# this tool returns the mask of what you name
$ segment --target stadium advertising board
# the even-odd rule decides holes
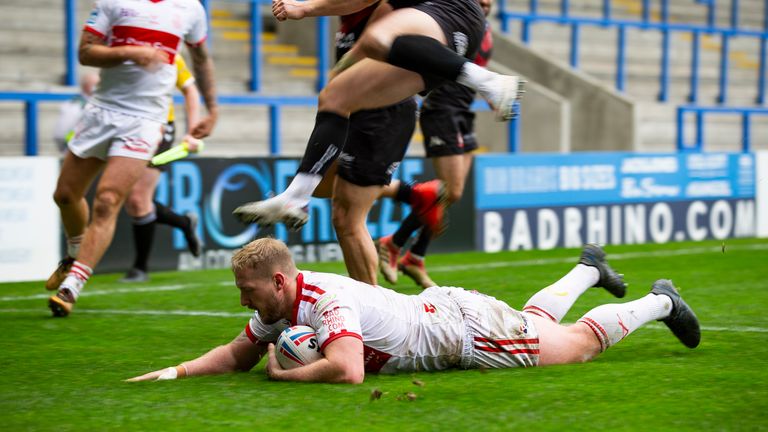
[[[161,177],[155,198],[180,213],[196,212],[199,216],[198,232],[204,242],[204,251],[201,257],[193,257],[187,250],[184,238],[180,231],[157,225],[149,270],[175,269],[188,270],[208,268],[228,268],[233,251],[256,237],[271,236],[286,241],[298,262],[339,261],[343,258],[332,224],[331,201],[327,199],[313,199],[310,204],[310,220],[299,232],[290,232],[282,224],[260,230],[256,225],[242,225],[231,215],[234,208],[246,202],[264,199],[284,189],[295,173],[300,160],[284,158],[196,158],[172,163]],[[115,239],[98,268],[99,272],[125,271],[131,266],[133,254],[130,220],[123,211],[118,221]],[[368,217],[368,230],[374,238],[390,234],[395,231],[408,209],[387,198],[376,203]],[[404,161],[393,177],[407,182],[428,180],[435,177],[431,164],[422,159],[409,158]],[[434,244],[434,251],[466,250],[473,249],[471,237],[458,235],[446,235]],[[465,205],[452,210],[455,219],[470,226],[473,217],[472,200],[467,200]]]
[[[46,279],[59,260],[60,236],[59,212],[52,198],[59,171],[59,159],[54,157],[7,157],[0,159],[0,281],[4,282]]]
[[[586,242],[596,242],[608,244],[661,243],[672,241],[715,239],[755,236],[756,230],[755,175],[755,158],[753,154],[702,153],[673,154],[587,153],[560,155],[499,155],[477,157],[475,166],[476,248],[487,252],[538,248],[577,247]]]

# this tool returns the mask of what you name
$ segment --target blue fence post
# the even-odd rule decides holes
[[[650,8],[651,10],[650,4],[650,0],[642,0],[642,21],[646,23],[650,22]]]
[[[731,0],[731,27],[735,29],[738,28],[739,15],[739,1],[737,0]]]
[[[327,36],[330,31],[330,20],[328,16],[317,17],[317,45],[318,67],[318,78],[316,88],[318,92],[324,88],[328,81],[328,76],[330,67],[329,56],[329,44]]]
[[[750,113],[745,111],[742,115],[742,152],[748,152],[751,150],[750,133]]]
[[[697,102],[698,96],[698,76],[700,49],[700,33],[697,29],[692,32],[692,45],[690,81],[690,92],[688,97],[688,101],[693,103]]]
[[[710,0],[708,5],[707,18],[707,22],[709,27],[714,27],[716,19],[715,12],[716,1],[714,0]]]
[[[518,113],[513,119],[508,122],[508,153],[516,153],[519,151],[520,133],[519,123],[520,117],[519,105],[516,103],[512,110]]]
[[[66,0],[65,3],[65,60],[65,77],[64,84],[68,86],[73,86],[77,85],[77,66],[78,62],[77,58],[76,47],[78,38],[76,32],[76,0]]]
[[[249,90],[253,92],[258,92],[261,88],[262,52],[262,22],[260,10],[260,0],[250,0],[250,60],[251,78],[249,84]]]
[[[569,15],[570,6],[569,4],[569,0],[561,0],[561,16],[566,17]]]
[[[667,23],[669,20],[669,0],[662,0],[661,3],[661,14],[660,18],[662,23]]]
[[[508,34],[510,29],[509,28],[509,20],[507,17],[507,11],[506,0],[499,0],[497,3],[497,16],[501,23],[501,30],[504,34]]]
[[[30,99],[25,102],[25,154],[28,156],[38,156],[38,105],[36,101]]]
[[[728,83],[729,57],[728,59],[729,51],[729,36],[724,32],[722,33],[720,66],[719,87],[720,92],[717,98],[717,103],[723,104],[727,102],[728,92],[727,85],[728,87]]]
[[[534,15],[536,15],[538,12],[538,0],[529,0],[529,14]]]
[[[662,102],[666,102],[668,99],[669,75],[669,61],[670,39],[670,32],[666,27],[662,32],[662,47],[660,71],[660,91],[657,99]]]
[[[603,18],[605,20],[610,20],[611,18],[611,5],[610,0],[603,0],[603,8],[602,6]]]
[[[571,29],[571,41],[570,62],[571,66],[575,68],[579,68],[579,63],[580,27],[578,23],[573,23]]]
[[[678,152],[685,150],[685,128],[684,130],[685,109],[682,107],[678,107],[676,113],[677,134],[676,139],[676,145]]]
[[[281,119],[281,112],[279,104],[269,104],[269,112],[270,130],[269,135],[270,151],[270,155],[275,156],[279,155],[281,151],[280,133],[281,127],[280,123]]]
[[[626,30],[625,26],[618,26],[617,49],[617,58],[616,81],[616,87],[618,90],[623,92],[625,89],[625,57],[626,35]]]
[[[530,41],[530,20],[526,19],[523,19],[521,23],[521,39],[524,44],[528,45]]]
[[[702,151],[703,147],[704,139],[704,115],[703,111],[699,110],[700,111],[696,111],[696,134],[695,151]]]
[[[758,92],[756,100],[757,104],[761,105],[765,104],[766,84],[766,55],[768,55],[766,48],[768,44],[768,39],[765,37],[761,37],[760,41],[759,56],[758,81]]]

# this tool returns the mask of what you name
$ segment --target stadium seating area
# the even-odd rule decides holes
[[[510,14],[506,36],[497,35],[543,59],[551,69],[568,72],[567,86],[587,85],[584,91],[621,99],[629,106],[626,116],[632,130],[628,135],[606,133],[601,142],[578,132],[582,127],[609,131],[614,120],[603,115],[593,123],[588,117],[593,108],[587,98],[559,91],[549,68],[528,74],[527,59],[497,58],[496,65],[519,71],[531,82],[531,90],[523,107],[521,151],[562,150],[611,150],[673,151],[676,147],[678,106],[691,104],[691,81],[695,81],[696,106],[721,106],[719,98],[726,96],[723,106],[755,108],[759,92],[762,46],[759,37],[736,36],[727,38],[727,66],[723,75],[722,36],[701,32],[695,77],[691,70],[693,33],[678,31],[669,32],[668,71],[664,72],[663,32],[654,28],[645,29],[628,26],[623,35],[626,45],[624,69],[617,73],[619,24],[642,22],[738,29],[763,35],[766,17],[764,0],[651,2],[640,0],[554,0],[515,2],[509,0],[495,9]],[[0,8],[6,18],[0,26],[4,43],[0,49],[0,91],[73,92],[76,88],[63,85],[66,75],[66,8],[55,0],[6,0]],[[315,25],[303,23],[276,24],[269,14],[269,6],[262,2],[260,9],[262,36],[259,94],[277,96],[311,96],[315,94],[318,65]],[[251,85],[250,63],[251,3],[247,1],[210,0],[211,46],[217,68],[217,84],[221,95],[247,94]],[[210,141],[209,156],[269,155],[269,107],[262,105],[224,104],[220,123]],[[743,114],[707,114],[703,121],[706,150],[742,150]],[[283,107],[280,117],[281,154],[294,155],[301,153],[314,116],[313,106]],[[2,155],[25,154],[25,111],[23,102],[4,101],[0,103],[0,138]],[[39,103],[38,154],[56,154],[49,134],[58,111],[57,102]],[[490,151],[507,151],[506,128],[493,124],[489,115],[481,115],[481,141]],[[768,115],[759,111],[749,116],[751,148],[766,148],[768,141]],[[530,101],[551,90],[569,115],[545,115]],[[72,0],[76,6],[74,35],[76,43],[80,28],[91,6],[90,1]],[[552,129],[553,118],[560,123],[562,142],[547,143],[537,131]],[[688,143],[696,136],[694,116],[689,114],[684,129]],[[576,44],[572,44],[574,22],[603,19],[602,25],[579,25]],[[422,154],[421,145],[413,145],[411,154]],[[502,24],[496,15],[494,26],[500,31]],[[542,19],[559,17],[559,23]],[[332,35],[327,35],[327,44],[332,44]],[[616,90],[619,79],[624,90]],[[667,100],[659,103],[660,92]],[[523,33],[523,21],[530,23]],[[532,107],[526,116],[526,103]]]

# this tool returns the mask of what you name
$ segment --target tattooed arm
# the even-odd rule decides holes
[[[254,344],[243,331],[232,341],[225,345],[219,346],[193,360],[184,362],[175,367],[166,368],[125,380],[131,382],[153,380],[174,379],[187,376],[221,374],[239,371],[249,371],[258,363],[267,350],[266,346],[259,344]]]
[[[195,76],[196,82],[205,103],[207,109],[208,115],[200,120],[189,133],[196,138],[203,138],[211,134],[218,117],[218,108],[214,78],[214,69],[212,60],[204,43],[196,46],[188,45],[193,65],[193,72]]]

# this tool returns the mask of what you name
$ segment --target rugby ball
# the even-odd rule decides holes
[[[321,358],[320,347],[316,337],[315,330],[311,327],[300,325],[287,327],[279,336],[275,345],[275,354],[279,364],[285,369],[291,369],[309,364]]]

